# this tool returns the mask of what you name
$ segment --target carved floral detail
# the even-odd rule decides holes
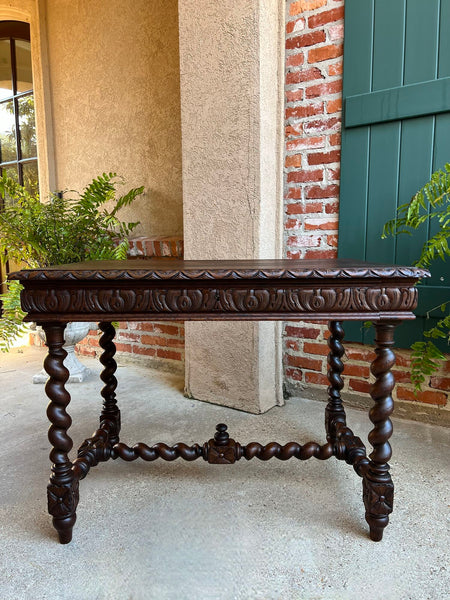
[[[208,462],[211,464],[232,464],[236,461],[235,444],[226,447],[216,446],[212,445],[210,440],[208,451]]]
[[[363,478],[363,499],[367,512],[373,515],[389,515],[393,510],[393,505],[394,487],[392,483],[375,483]]]
[[[48,505],[48,510],[50,514],[56,518],[69,516],[75,512],[79,498],[79,485],[77,480],[74,480],[71,484],[61,485],[49,484],[47,489]]]

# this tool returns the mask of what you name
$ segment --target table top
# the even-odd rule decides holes
[[[179,320],[309,320],[316,319],[351,320],[391,318],[396,319],[414,319],[413,311],[417,304],[417,280],[430,275],[427,270],[406,266],[386,265],[347,260],[263,260],[187,261],[159,258],[122,261],[97,261],[19,271],[11,274],[8,278],[21,281],[24,286],[21,296],[22,309],[27,313],[25,320],[40,322],[50,321]]]
[[[414,267],[382,264],[343,259],[309,260],[273,259],[214,261],[210,260],[194,261],[165,258],[138,258],[124,261],[94,261],[18,271],[10,274],[9,279],[25,282],[40,280],[52,281],[87,280],[101,281],[106,280],[122,281],[127,280],[165,280],[172,279],[195,280],[250,279],[254,280],[281,279],[356,279],[417,279],[431,276],[427,270]]]

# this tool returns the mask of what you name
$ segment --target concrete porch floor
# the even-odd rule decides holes
[[[72,544],[59,546],[46,509],[45,489],[49,473],[45,387],[31,384],[31,375],[40,369],[44,350],[32,348],[0,356],[0,532],[0,599],[117,600],[361,600],[439,600],[449,597],[449,429],[394,418],[392,473],[396,487],[395,509],[382,543],[370,542],[361,495],[361,481],[350,466],[332,459],[328,461],[242,461],[230,467],[209,465],[200,460],[150,463],[113,461],[95,467],[81,484],[78,517]],[[216,423],[227,422],[230,435],[241,442],[324,441],[323,403],[296,398],[260,417],[184,398],[180,377],[128,364],[118,368],[118,398],[122,413],[122,439],[131,445],[137,441],[202,443],[212,436]],[[70,431],[76,448],[96,428],[100,403],[98,377],[92,376],[86,384],[71,384],[72,401],[69,410],[74,422]],[[348,409],[348,421],[354,432],[365,440],[371,425],[364,411]],[[101,369],[96,360],[83,359],[96,373]]]

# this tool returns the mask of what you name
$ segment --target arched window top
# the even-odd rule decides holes
[[[0,101],[12,96],[32,90],[33,86],[31,58],[30,33],[30,27],[28,23],[13,21],[0,21]]]
[[[36,192],[38,188],[37,147],[34,105],[30,34],[30,27],[28,23],[16,21],[0,21],[0,168],[32,192]]]
[[[23,22],[21,21],[5,20],[0,22],[0,38],[14,37],[15,39],[30,40],[30,27],[29,23]]]

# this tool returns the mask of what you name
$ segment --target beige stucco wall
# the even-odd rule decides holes
[[[130,186],[145,185],[146,194],[135,206],[124,211],[124,218],[143,222],[139,233],[147,235],[174,235],[182,233],[182,197],[179,68],[177,0],[39,0],[41,15],[41,36],[45,36],[48,48],[48,67],[53,134],[54,156],[49,156],[50,164],[54,158],[54,182],[57,189],[79,189],[101,172],[115,171],[124,176]]]
[[[186,258],[274,258],[280,254],[281,237],[280,148],[280,78],[282,49],[280,45],[280,20],[285,0],[224,0],[220,3],[203,0],[179,0],[182,103],[184,215],[185,227],[184,237]]]

